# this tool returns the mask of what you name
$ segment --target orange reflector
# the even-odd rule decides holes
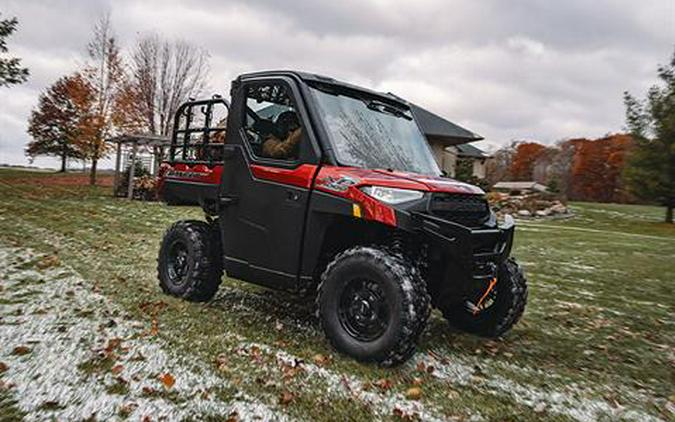
[[[361,208],[359,204],[354,203],[352,209],[353,207],[353,216],[357,218],[361,218],[362,216],[361,212]]]

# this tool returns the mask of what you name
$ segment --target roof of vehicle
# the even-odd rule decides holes
[[[428,138],[433,138],[439,140],[447,145],[452,145],[475,141],[483,139],[483,137],[417,105],[389,92],[379,92],[345,82],[329,77],[312,73],[288,70],[267,70],[239,75],[238,79],[244,79],[260,77],[279,76],[294,76],[303,80],[334,85],[367,93],[372,95],[377,96],[409,106],[424,135]]]

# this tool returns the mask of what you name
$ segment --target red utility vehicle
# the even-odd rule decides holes
[[[511,217],[499,225],[480,188],[443,177],[407,102],[390,94],[379,93],[317,75],[286,71],[270,71],[241,75],[231,85],[231,104],[219,97],[183,104],[177,113],[169,159],[161,166],[160,195],[169,204],[200,204],[206,215],[205,221],[179,221],[167,230],[161,245],[158,270],[161,287],[169,294],[197,301],[209,300],[217,291],[224,270],[228,276],[277,289],[315,295],[318,317],[329,341],[338,350],[360,360],[396,365],[412,355],[432,307],[439,308],[451,325],[470,333],[491,337],[503,335],[520,319],[526,305],[527,287],[523,272],[510,256],[514,227]]]

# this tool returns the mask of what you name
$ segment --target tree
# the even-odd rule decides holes
[[[115,101],[123,87],[124,83],[123,67],[119,49],[116,39],[113,34],[109,16],[105,15],[95,24],[92,39],[87,45],[88,61],[83,75],[87,83],[87,89],[91,91],[92,95],[83,97],[80,105],[86,117],[83,121],[82,133],[79,139],[80,147],[85,157],[91,161],[90,184],[94,185],[96,181],[96,173],[98,161],[107,155],[110,146],[105,141],[116,133],[116,129],[114,115]]]
[[[645,200],[658,202],[666,207],[666,223],[673,223],[673,208],[675,208],[675,51],[669,64],[658,67],[657,75],[663,84],[651,86],[644,100],[637,99],[627,92],[624,93],[624,101],[626,108],[626,124],[635,139],[636,145],[629,157],[624,173],[627,186],[636,196]]]
[[[4,58],[0,56],[0,87],[23,83],[28,79],[29,74],[29,70],[21,66],[21,59],[13,57]],[[18,21],[15,17],[10,19],[4,19],[0,20],[0,53],[7,53],[8,51],[6,40],[16,29]]]
[[[534,167],[537,160],[542,153],[546,150],[546,146],[533,142],[522,142],[517,144],[510,169],[511,177],[514,181],[529,181],[533,180],[534,174]]]
[[[137,127],[139,120],[146,131],[154,134],[168,136],[173,129],[173,118],[179,106],[190,98],[199,96],[205,87],[208,74],[208,52],[183,41],[170,42],[162,39],[157,35],[148,35],[139,39],[131,57],[129,84],[125,97],[128,104],[133,106],[127,114],[126,121]]]
[[[84,80],[80,74],[69,75],[61,78],[40,95],[38,105],[30,114],[28,132],[33,138],[26,148],[26,154],[32,158],[39,155],[57,156],[61,158],[61,173],[66,171],[67,160],[71,158],[82,159],[82,154],[78,147],[77,141],[81,127],[81,116],[76,97],[83,88]]]
[[[501,181],[508,180],[510,179],[510,171],[517,144],[518,143],[514,142],[509,145],[501,148],[491,155],[486,164],[486,179],[489,185],[491,186]]]

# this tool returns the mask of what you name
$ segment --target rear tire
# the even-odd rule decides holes
[[[335,349],[360,361],[369,362],[378,362],[386,366],[402,363],[414,354],[417,341],[426,324],[430,310],[429,299],[425,284],[413,263],[403,257],[375,247],[354,247],[337,255],[324,271],[318,289],[317,300],[318,316],[327,338]]]
[[[160,286],[165,293],[192,301],[201,302],[210,300],[216,293],[221,282],[223,273],[220,240],[217,223],[211,224],[202,221],[192,220],[177,221],[166,231],[160,247],[158,262],[158,276]]]
[[[493,338],[501,336],[511,329],[521,318],[526,307],[528,292],[527,283],[522,270],[513,258],[509,258],[499,266],[494,303],[488,308],[481,311],[476,315],[469,311],[462,302],[442,310],[444,316],[449,324],[462,331],[480,336]]]

